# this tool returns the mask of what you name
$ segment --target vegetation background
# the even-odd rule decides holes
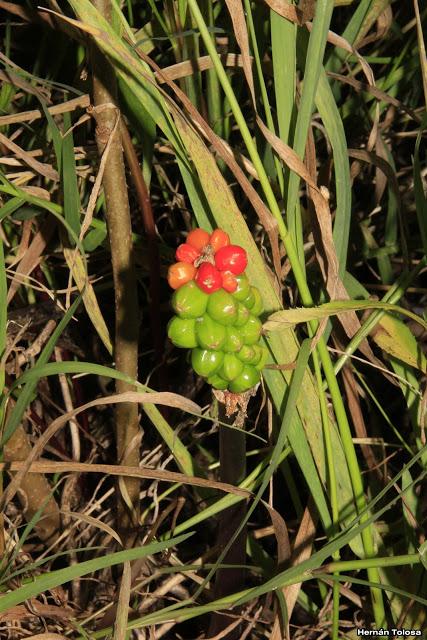
[[[426,362],[425,273],[427,240],[426,155],[427,60],[423,34],[427,10],[418,0],[302,0],[297,4],[283,0],[48,0],[44,3],[0,1],[2,44],[0,61],[0,367],[2,443],[0,639],[184,638],[357,638],[357,628],[393,627],[423,632],[426,627]],[[166,326],[172,312],[165,273],[186,233],[194,227],[222,228],[249,253],[248,275],[264,297],[264,343],[271,354],[261,385],[248,405],[243,428],[233,426],[207,385],[193,373],[184,352],[166,341]]]

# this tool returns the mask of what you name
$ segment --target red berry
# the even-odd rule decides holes
[[[246,252],[242,247],[235,245],[230,245],[220,249],[215,255],[215,263],[217,268],[221,271],[231,271],[233,274],[238,275],[242,274],[246,268],[247,264],[247,256]]]
[[[208,293],[212,293],[218,290],[222,287],[222,280],[220,272],[211,264],[207,262],[203,262],[200,266],[197,273],[195,280],[198,285],[204,292]]]
[[[221,229],[215,229],[211,235],[209,241],[214,253],[223,247],[230,245],[230,239],[227,233]]]
[[[193,279],[197,272],[197,271],[194,265],[183,262],[177,262],[170,266],[168,272],[168,283],[172,289],[177,289],[188,282]]]
[[[175,254],[177,261],[193,264],[196,259],[200,256],[200,251],[187,243],[178,246]]]
[[[186,243],[190,245],[199,251],[202,251],[205,246],[209,243],[210,234],[202,228],[198,228],[193,230],[188,234]]]
[[[237,289],[238,283],[234,274],[230,271],[223,271],[221,272],[222,282],[222,288],[226,290],[226,291],[230,293],[234,293]]]

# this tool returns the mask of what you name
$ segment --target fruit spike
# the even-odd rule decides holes
[[[191,361],[194,371],[216,389],[238,394],[248,391],[260,382],[261,372],[268,360],[268,350],[260,344],[262,324],[259,318],[263,310],[261,294],[257,288],[252,286],[244,272],[247,265],[247,253],[241,246],[231,244],[227,233],[221,229],[216,229],[210,234],[203,229],[195,229],[188,234],[186,242],[180,245],[176,251],[177,262],[169,268],[168,279],[170,286],[175,289],[172,299],[172,305],[176,314],[168,324],[168,335],[172,343],[178,347],[191,349]]]

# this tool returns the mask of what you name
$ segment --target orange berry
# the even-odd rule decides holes
[[[236,291],[238,286],[238,282],[235,275],[230,271],[223,271],[219,273],[221,273],[222,283],[222,288],[226,290],[227,292],[232,293]]]
[[[178,246],[175,256],[177,261],[189,263],[193,264],[200,255],[200,251],[196,249],[192,246],[187,243],[185,243]]]
[[[186,243],[190,245],[201,252],[205,246],[209,243],[209,233],[203,229],[198,228],[191,231],[187,236]]]
[[[171,265],[168,270],[168,274],[167,278],[169,284],[172,289],[177,289],[188,282],[194,279],[197,272],[196,267],[192,264],[184,262],[178,262]]]
[[[214,253],[216,253],[220,249],[230,244],[230,239],[227,233],[221,229],[215,229],[211,235],[208,243],[212,246]]]

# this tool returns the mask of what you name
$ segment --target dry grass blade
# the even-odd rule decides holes
[[[90,105],[90,99],[89,95],[85,94],[83,95],[53,106],[49,107],[48,110],[51,115],[57,115],[69,112],[72,112],[79,108],[84,109],[88,108]],[[33,122],[36,120],[44,117],[44,113],[38,109],[31,110],[4,116],[0,116],[0,126],[5,126],[11,124],[15,124],[25,122]]]
[[[265,0],[266,4],[274,11],[284,18],[301,26],[306,22],[312,19],[314,15],[314,3],[310,1],[303,4],[303,8],[301,9],[280,0]]]
[[[52,218],[48,218],[43,224],[41,228],[34,237],[29,247],[16,268],[14,277],[11,283],[8,292],[7,301],[8,305],[14,297],[21,283],[18,277],[28,276],[36,267],[40,262],[42,258],[42,254],[47,244],[51,238],[55,229],[55,222]]]
[[[423,85],[425,104],[427,108],[427,59],[423,33],[423,28],[419,9],[419,5],[418,0],[413,0],[416,19],[419,53]]]
[[[84,513],[69,511],[61,509],[61,514],[65,515],[68,518],[73,518],[77,520],[85,523],[91,526],[99,529],[103,531],[117,541],[119,545],[123,546],[123,543],[118,533],[111,527],[107,524],[94,517],[88,515]]]
[[[226,0],[227,7],[229,11],[232,20],[234,33],[242,54],[243,68],[244,72],[250,91],[253,105],[256,106],[255,94],[255,90],[252,73],[250,52],[249,45],[249,40],[245,16],[242,3],[238,0]]]
[[[54,633],[50,632],[45,632],[47,633],[43,633],[25,637],[29,640],[69,640],[69,638],[61,634]]]
[[[149,393],[145,393],[128,391],[123,393],[94,400],[73,410],[54,420],[40,437],[36,444],[28,455],[24,466],[9,485],[4,493],[0,502],[1,508],[14,496],[33,461],[37,459],[52,436],[58,431],[72,418],[84,411],[93,407],[112,404],[129,403],[134,403],[161,404],[166,406],[170,406],[194,413],[201,413],[201,408],[196,404],[191,401],[176,394],[167,392]]]
[[[28,473],[63,473],[67,472],[84,473],[96,473],[134,478],[141,478],[152,479],[166,482],[179,483],[211,489],[214,489],[242,497],[247,498],[252,495],[251,491],[236,487],[228,483],[205,479],[165,470],[140,467],[133,467],[122,465],[111,465],[91,463],[53,462],[41,460],[37,461],[24,462],[0,463],[0,470],[8,470],[14,472],[18,472],[24,475]]]
[[[312,504],[309,504],[304,511],[304,514],[294,542],[294,550],[292,556],[291,565],[294,566],[299,564],[310,557],[315,537],[318,516],[314,509]],[[283,589],[283,593],[286,603],[288,617],[291,617],[302,583],[296,583]],[[282,636],[280,626],[280,619],[276,616],[270,640],[281,640]],[[289,638],[289,627],[286,631],[286,637]]]
[[[35,171],[46,178],[55,181],[59,181],[59,176],[56,170],[55,170],[50,166],[36,160],[29,154],[7,138],[4,134],[0,133],[0,144],[2,144],[11,151],[14,155],[22,160]]]

